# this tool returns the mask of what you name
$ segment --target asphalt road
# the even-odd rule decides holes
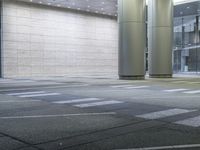
[[[200,149],[200,78],[194,78],[178,77],[170,79],[148,79],[140,81],[125,81],[110,77],[98,77],[87,76],[83,77],[64,77],[25,79],[0,79],[0,150],[108,150],[131,149],[156,150],[167,149],[196,150]]]

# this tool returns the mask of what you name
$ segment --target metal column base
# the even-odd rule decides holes
[[[145,78],[145,77],[141,75],[142,76],[119,76],[119,79],[122,80],[144,80]]]
[[[161,74],[157,75],[149,75],[150,78],[172,78],[173,77],[172,74]]]

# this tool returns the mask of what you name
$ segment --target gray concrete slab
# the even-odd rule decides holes
[[[3,150],[10,150],[17,149],[22,147],[27,146],[27,145],[21,142],[8,137],[0,137],[0,149]]]
[[[200,143],[199,134],[200,128],[176,124],[175,122],[195,117],[200,115],[200,94],[185,94],[181,92],[166,92],[163,90],[180,89],[186,88],[190,90],[200,90],[199,84],[200,79],[196,78],[150,79],[143,81],[122,81],[112,78],[93,77],[71,78],[55,78],[47,79],[34,79],[35,85],[31,82],[2,84],[0,86],[0,138],[4,138],[6,134],[14,138],[5,137],[10,141],[14,139],[19,139],[22,144],[21,150],[32,150],[39,149],[46,150],[69,149],[80,150],[84,149],[101,150],[125,148],[149,147],[173,145],[198,144]],[[73,107],[74,104],[56,104],[52,102],[75,99],[81,99],[83,98],[98,98],[102,101],[116,100],[123,103],[117,104],[107,105],[84,108]],[[195,109],[197,111],[181,114],[173,114],[168,117],[162,117],[156,120],[144,119],[136,116],[170,109],[180,109],[191,110]],[[9,96],[5,94],[9,93],[18,92],[36,91],[38,90],[50,93],[59,93],[62,95],[52,96],[46,96],[30,98],[21,98],[17,96]],[[109,87],[113,85],[120,85],[122,84],[128,84],[132,86],[150,86],[147,88],[135,89],[115,88]],[[108,113],[112,112],[115,114],[103,115],[83,115],[89,113]],[[84,104],[92,102],[83,101],[75,104]],[[7,150],[13,150],[13,147],[7,147]],[[78,114],[70,116],[62,116],[62,115]],[[4,140],[0,146],[6,143]],[[23,145],[23,141],[29,145]],[[87,86],[80,86],[83,84],[87,84]],[[16,149],[18,145],[13,144]]]
[[[200,136],[196,134],[196,135],[188,133],[183,133],[179,131],[164,128],[160,127],[154,127],[156,128],[151,128],[145,129],[141,131],[131,132],[127,134],[113,137],[93,142],[88,143],[84,143],[74,146],[70,148],[65,148],[68,150],[87,150],[91,148],[91,147],[96,150],[101,150],[101,149],[105,150],[118,149],[139,148],[147,147],[168,146],[177,145],[190,144],[194,144],[199,143],[200,139]],[[193,148],[191,149],[186,149],[189,150],[193,150]]]
[[[93,116],[87,115],[89,116],[77,116],[65,117],[39,118],[16,119],[0,119],[1,124],[0,129],[1,133],[2,132],[27,141],[33,144],[37,143],[44,142],[51,140],[59,139],[65,137],[69,137],[85,133],[92,132],[121,125],[126,124],[130,121],[126,117],[125,119],[112,116],[112,115]],[[140,120],[138,119],[134,120],[130,120],[133,122],[137,122]]]
[[[56,149],[68,149],[73,148],[75,149],[81,145],[84,145],[88,143],[92,143],[100,141],[106,139],[112,139],[115,137],[125,135],[131,132],[139,131],[157,126],[159,126],[163,124],[163,123],[156,122],[152,121],[154,122],[141,122],[133,123],[126,125],[121,126],[107,129],[103,131],[99,132],[95,132],[93,133],[87,134],[80,136],[73,137],[60,140],[53,142],[46,143],[38,145],[36,146],[38,147],[51,150]],[[95,147],[91,148],[94,149],[95,149]],[[113,143],[115,143],[114,141]]]

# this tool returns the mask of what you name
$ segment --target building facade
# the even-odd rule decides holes
[[[177,12],[175,13],[174,24],[174,38],[173,59],[173,68],[175,73],[191,73],[200,74],[200,23],[200,1],[195,2],[183,4],[181,6],[177,6]]]
[[[156,60],[153,66],[155,66],[157,61],[164,60],[166,55],[161,59],[161,56],[152,56],[152,59],[148,59],[148,55],[153,54],[146,48],[151,44],[149,35],[146,40],[146,37],[150,26],[146,27],[148,29],[140,36],[137,34],[146,29],[144,24],[150,24],[151,16],[148,19],[148,23],[144,20],[146,19],[144,15],[148,16],[147,10],[143,9],[142,16],[140,14],[131,16],[127,14],[129,12],[123,11],[127,16],[120,21],[115,14],[104,13],[108,5],[101,8],[96,8],[92,5],[98,1],[95,1],[90,7],[86,6],[85,10],[80,10],[77,5],[76,10],[68,8],[62,8],[60,4],[56,6],[41,5],[39,1],[19,0],[1,0],[1,32],[0,71],[1,77],[24,77],[47,76],[85,75],[118,75],[118,66],[123,66],[119,70],[120,76],[128,76],[132,73],[136,73],[136,76],[144,77],[146,69],[152,75],[162,74],[171,75],[170,70],[175,73],[200,74],[200,0],[183,1],[174,5],[174,19],[172,20],[174,24],[174,30],[173,34],[174,38],[172,38],[173,46],[168,56],[172,55],[172,60],[166,59],[165,65],[170,61],[167,66],[169,71],[166,73],[162,66],[156,73],[152,72],[155,68],[152,67],[153,61]],[[124,37],[124,34],[118,34],[118,28],[120,28],[118,21],[123,23],[122,29],[131,20],[130,30],[134,26],[133,36],[136,37],[134,42],[130,41]],[[131,49],[138,50],[138,46],[142,51],[138,51],[125,53],[117,50],[122,46],[125,47],[129,44]],[[144,7],[142,0],[137,1],[129,0],[131,5]],[[109,5],[109,10],[113,7],[116,14],[117,0],[113,0],[112,5]],[[124,41],[118,46],[119,37],[123,37]],[[88,9],[93,7],[95,8],[92,13]],[[141,36],[140,42],[136,40]],[[160,48],[157,48],[158,52],[153,53],[158,54]],[[138,70],[131,70],[136,67]],[[140,25],[136,26],[138,24],[142,24],[142,29]],[[127,30],[127,35],[131,33]],[[120,57],[124,54],[125,58]],[[160,2],[165,0],[156,0]],[[105,5],[102,1],[101,5]],[[120,12],[118,17],[120,20]],[[136,55],[140,53],[140,57]],[[130,66],[129,62],[133,63]],[[147,52],[145,56],[145,51]],[[147,69],[152,68],[152,70]]]
[[[105,74],[117,74],[117,67],[118,27],[116,17],[83,12],[75,10],[54,7],[14,0],[4,0],[2,3],[2,13],[1,17],[2,33],[1,64],[2,77],[22,77],[45,76],[58,76],[84,74],[98,75]]]

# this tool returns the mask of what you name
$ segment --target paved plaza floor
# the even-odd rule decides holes
[[[177,149],[196,150],[200,149],[200,77],[186,77],[178,76],[171,79],[150,79],[133,81],[123,80],[118,80],[117,77],[105,76],[72,76],[70,77],[36,78],[28,79],[0,79],[0,150],[118,150],[122,149],[145,150]]]

